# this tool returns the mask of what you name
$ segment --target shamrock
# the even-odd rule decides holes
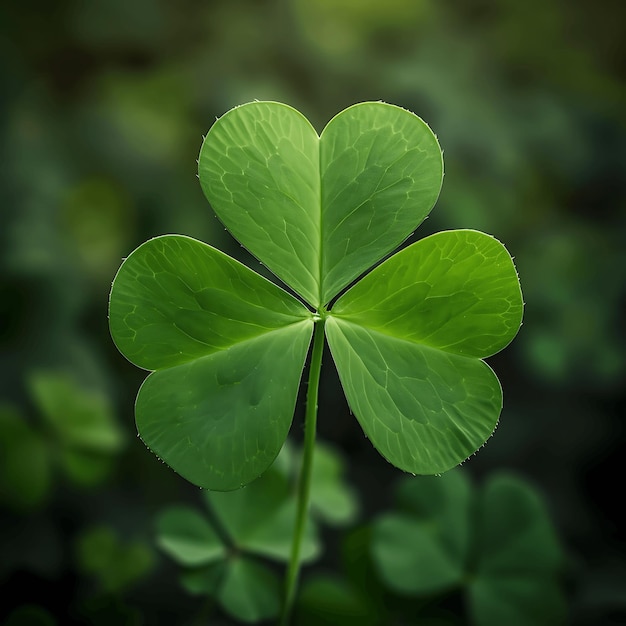
[[[471,623],[481,626],[562,624],[565,611],[565,601],[562,586],[564,554],[543,500],[533,487],[519,476],[506,472],[497,472],[478,490],[460,470],[454,470],[441,477],[425,476],[404,478],[395,490],[396,510],[379,516],[373,525],[371,537],[371,555],[381,578],[388,587],[399,594],[413,596],[443,593],[456,589],[462,590]]]
[[[209,513],[184,505],[170,506],[159,514],[156,521],[156,538],[158,546],[182,567],[181,584],[190,594],[213,596],[225,612],[238,619],[249,622],[277,617],[280,605],[280,587],[275,573],[263,561],[285,562],[289,560],[295,520],[296,494],[294,487],[299,469],[299,450],[294,450],[288,440],[276,461],[262,477],[244,489],[228,492],[204,491],[202,496]],[[307,522],[302,542],[301,557],[304,562],[313,562],[323,551],[318,529],[318,521],[333,525],[340,525],[352,522],[357,512],[357,504],[350,486],[342,479],[343,459],[330,447],[318,443],[313,470],[311,492],[312,516]]]
[[[253,102],[231,110],[215,122],[204,141],[199,158],[199,181],[214,211],[230,232],[296,294],[292,294],[211,246],[185,236],[169,235],[146,241],[125,260],[114,280],[110,300],[110,329],[117,347],[131,362],[152,372],[140,388],[136,404],[136,425],[145,444],[176,471],[195,484],[215,490],[234,490],[260,476],[275,459],[289,432],[302,372],[313,335],[312,370],[319,373],[324,337],[328,342],[348,403],[373,445],[393,464],[410,473],[436,474],[456,466],[479,448],[493,432],[502,407],[502,391],[497,377],[483,359],[506,347],[520,328],[523,304],[516,270],[505,247],[491,236],[470,229],[441,232],[416,242],[383,262],[346,291],[347,287],[404,241],[427,216],[439,195],[443,174],[442,154],[435,135],[420,118],[402,108],[379,102],[358,103],[333,117],[320,136],[299,112],[279,102]]]
[[[289,560],[295,517],[296,501],[291,486],[292,465],[287,445],[275,464],[257,481],[243,489],[226,493],[205,490],[202,497],[210,515],[188,506],[178,505],[169,507],[160,513],[156,522],[157,545],[182,567],[181,584],[190,594],[213,596],[225,612],[244,622],[252,622],[277,617],[280,607],[280,585],[275,573],[261,558],[280,562]],[[310,518],[302,543],[302,560],[308,562],[316,560],[321,550],[316,523]]]

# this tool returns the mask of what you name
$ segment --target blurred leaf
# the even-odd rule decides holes
[[[190,114],[189,91],[186,84],[186,67],[158,66],[151,71],[147,70],[140,73],[122,67],[100,72],[96,78],[98,95],[93,104],[93,119],[99,126],[99,149],[104,150],[109,161],[122,160],[136,172],[142,173],[146,165],[164,163],[172,167],[178,158],[185,158],[183,150],[187,148],[187,141],[194,128]]]
[[[291,492],[289,479],[276,465],[272,465],[264,474],[251,483],[235,491],[229,492],[212,491],[208,490],[203,491],[203,495],[210,508],[215,514],[219,522],[237,546],[241,538],[260,525],[264,525],[289,498]]]
[[[109,527],[94,527],[85,530],[79,535],[76,541],[76,557],[79,570],[95,577],[102,592],[115,594],[122,592],[136,583],[148,574],[154,565],[154,554],[147,545],[139,541],[131,542],[121,542],[116,533]]]
[[[80,450],[101,453],[116,453],[123,447],[124,435],[117,423],[107,399],[102,395],[82,389],[71,379],[58,373],[42,373],[32,374],[29,381],[31,391],[45,421],[53,430],[63,445]]]
[[[31,510],[43,504],[49,495],[51,484],[51,461],[46,443],[42,436],[35,430],[14,410],[8,407],[0,407],[0,503],[18,510]]]
[[[186,568],[181,575],[181,585],[192,595],[215,595],[229,613],[245,621],[255,621],[273,606],[274,576],[250,560],[251,555],[286,562],[290,559],[296,514],[295,494],[291,489],[294,455],[291,445],[287,442],[274,464],[258,479],[238,490],[228,492],[204,491],[203,496],[211,514],[210,519],[191,508],[183,506],[169,507],[157,517],[157,545],[173,559]],[[302,562],[310,562],[320,554],[321,546],[315,521],[309,517],[302,542],[300,557]],[[237,595],[244,592],[233,589],[236,584],[253,585],[251,578],[255,572],[261,575],[260,586],[251,590],[251,595],[238,610],[235,605],[241,602]]]
[[[358,514],[358,504],[356,493],[344,477],[344,463],[341,454],[332,447],[319,440],[314,452],[311,485],[310,504],[313,515],[325,522],[334,525],[348,524],[354,521]]]
[[[287,562],[290,558],[295,527],[296,513],[296,501],[292,499],[283,504],[280,508],[272,511],[272,515],[263,523],[252,528],[239,538],[239,545],[248,552],[280,561]],[[314,520],[308,516],[300,546],[300,560],[304,563],[312,561],[319,556],[321,549],[321,544],[317,534],[317,528]],[[254,510],[245,514],[247,515],[254,514]]]
[[[395,39],[404,32],[413,34],[420,31],[420,26],[426,22],[433,9],[432,3],[427,0],[391,0],[383,4],[375,0],[292,0],[299,24],[308,37],[323,51],[334,55],[340,59],[348,53],[363,51],[378,33],[391,33]]]
[[[180,564],[191,567],[208,564],[225,557],[226,551],[220,539],[210,523],[199,513],[194,509],[182,506],[176,506],[165,510],[158,517],[156,523],[157,531],[156,544],[173,559]]]
[[[473,621],[480,626],[502,625],[525,626],[560,624],[564,617],[565,601],[559,582],[562,554],[556,534],[542,502],[534,490],[521,479],[502,474],[495,475],[481,491],[477,509],[473,511],[470,485],[458,470],[440,477],[423,477],[403,481],[399,490],[399,499],[404,514],[386,514],[375,522],[372,533],[371,554],[385,583],[397,592],[408,594],[419,594],[443,591],[453,585],[462,585],[469,599],[469,611]]]
[[[402,593],[427,593],[444,590],[460,583],[463,573],[462,564],[453,560],[437,543],[433,542],[432,534],[409,518],[407,519],[397,515],[386,515],[377,520],[373,537],[373,556],[387,585]]]
[[[280,467],[272,467],[254,482],[239,490],[231,492],[206,491],[206,500],[222,526],[238,548],[256,554],[283,561],[288,561],[290,554],[295,522],[295,501],[288,478],[282,473]],[[306,527],[301,550],[301,558],[306,561],[316,557],[320,549],[315,523],[310,519]]]
[[[134,208],[127,192],[120,186],[105,178],[87,178],[71,189],[67,194],[62,211],[64,231],[68,237],[68,244],[76,253],[76,261],[84,271],[97,279],[99,288],[104,280],[109,281],[127,247],[130,236],[134,229]]]
[[[483,576],[478,578],[470,584],[470,609],[475,626],[500,626],[504,624],[512,626],[556,626],[565,624],[566,605],[561,585],[553,580],[542,577],[533,577],[532,573],[525,572],[518,575],[508,572],[505,578]]]
[[[422,526],[452,559],[462,563],[467,562],[472,536],[470,525],[473,492],[472,487],[464,471],[458,468],[439,476],[431,477],[413,477],[400,481],[395,491],[395,499],[398,507],[405,515],[420,519]]]
[[[225,577],[218,591],[218,599],[225,611],[235,618],[245,622],[254,622],[274,618],[278,615],[280,607],[280,584],[274,573],[266,567],[245,558],[237,558],[231,560],[228,564]]]
[[[372,602],[376,602],[377,610],[382,611],[384,607],[383,598],[383,587],[378,582],[379,572],[371,555],[372,551],[372,536],[373,530],[371,525],[358,527],[347,534],[342,543],[341,556],[341,564],[349,583],[362,591]]]
[[[115,458],[108,454],[69,448],[63,448],[60,454],[60,463],[66,475],[77,485],[85,487],[94,486],[102,483],[109,477],[115,465]]]
[[[532,375],[558,383],[586,385],[622,382],[626,361],[620,342],[621,322],[620,318],[626,263],[623,247],[616,241],[617,235],[604,236],[598,225],[590,226],[573,220],[552,231],[544,232],[522,244],[517,258],[520,270],[527,278],[526,296],[533,305],[529,310],[528,326],[525,330],[526,338],[521,345],[528,363],[528,368]]]
[[[227,565],[225,560],[220,562],[197,568],[187,568],[181,573],[180,580],[181,586],[189,593],[193,595],[204,595],[213,596],[216,592],[224,576]]]
[[[558,539],[542,502],[533,489],[521,479],[503,473],[493,477],[483,489],[478,517],[475,553],[477,559],[469,586],[470,603],[477,623],[481,626],[494,626],[505,623],[514,626],[537,626],[563,623],[565,608],[563,594],[558,581],[558,573],[564,560]]]

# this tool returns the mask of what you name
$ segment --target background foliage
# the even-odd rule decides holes
[[[415,111],[435,129],[445,153],[446,173],[441,199],[417,236],[448,228],[479,228],[503,240],[516,259],[527,303],[523,328],[512,346],[491,361],[505,389],[505,408],[495,436],[462,470],[480,481],[503,468],[530,481],[544,498],[566,553],[564,581],[571,624],[618,624],[626,615],[625,521],[613,484],[621,484],[624,432],[625,176],[626,151],[623,8],[616,0],[585,2],[488,0],[387,0],[240,0],[229,2],[91,0],[87,2],[5,2],[0,9],[1,126],[0,227],[0,372],[0,578],[3,589],[0,617],[18,623],[176,623],[202,615],[207,607],[178,587],[176,567],[155,548],[154,516],[169,505],[200,506],[197,491],[158,462],[136,438],[131,406],[143,374],[120,357],[109,338],[106,310],[110,282],[122,258],[146,239],[164,233],[182,233],[207,241],[239,259],[251,261],[212,215],[195,177],[199,146],[212,121],[231,107],[256,98],[285,101],[303,112],[319,129],[337,112],[357,101],[381,99]],[[389,491],[400,475],[377,455],[349,414],[328,354],[321,390],[320,435],[343,453],[349,479],[361,496],[363,525],[394,505]],[[339,569],[340,554],[359,553],[359,532],[339,546],[341,534],[328,533],[322,559],[305,573],[302,607],[321,595],[331,599],[326,571]],[[439,624],[457,623],[463,607],[453,598],[434,602]],[[373,578],[358,595],[339,594],[337,603],[350,601],[355,616],[377,594]],[[393,597],[386,599],[427,615],[433,606]],[[336,592],[348,584],[340,580],[329,586]],[[301,436],[299,410],[293,438]],[[214,623],[230,623],[217,611]]]

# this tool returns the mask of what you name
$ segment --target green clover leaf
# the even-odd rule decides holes
[[[105,525],[90,527],[82,531],[77,538],[75,544],[76,559],[78,568],[82,573],[91,575],[95,577],[102,592],[112,594],[121,592],[135,584],[149,573],[155,565],[155,556],[153,551],[149,546],[138,540],[128,542],[120,539],[114,529]]]
[[[289,463],[275,463],[260,479],[240,490],[228,492],[207,491],[203,494],[210,516],[188,506],[176,505],[163,510],[157,518],[157,545],[183,568],[181,583],[190,594],[214,596],[225,612],[242,621],[251,622],[277,617],[280,606],[280,585],[274,572],[260,561],[259,557],[281,562],[289,560],[295,521],[295,496],[291,488],[291,480],[294,470]],[[309,519],[302,546],[302,559],[311,562],[319,555],[321,548],[315,522]]]
[[[164,236],[146,242],[130,255],[120,269],[113,285],[110,307],[111,332],[118,347],[136,365],[155,370],[142,385],[136,403],[136,420],[140,435],[151,449],[185,478],[198,485],[221,490],[235,489],[257,478],[274,460],[285,440],[291,423],[300,379],[313,327],[312,315],[301,303],[281,289],[241,264],[206,244],[182,236]]]
[[[532,487],[519,477],[504,472],[493,475],[478,493],[462,472],[454,470],[441,477],[420,477],[404,479],[397,490],[398,510],[380,516],[373,525],[371,544],[372,557],[381,578],[392,590],[402,594],[431,594],[461,587],[466,597],[471,623],[483,626],[510,624],[522,626],[561,624],[565,613],[565,602],[560,580],[564,557],[561,546],[542,500]]]
[[[427,216],[439,194],[443,173],[442,155],[436,137],[419,117],[398,107],[378,102],[361,103],[339,113],[319,136],[300,112],[277,102],[255,102],[233,109],[214,123],[203,144],[199,160],[199,181],[213,209],[232,234],[302,299],[302,301],[210,246],[181,235],[161,236],[142,245],[124,261],[114,281],[110,301],[110,328],[117,347],[132,363],[152,371],[139,391],[136,406],[137,428],[146,445],[187,480],[214,490],[232,490],[255,479],[272,464],[287,436],[314,325],[324,330],[350,406],[374,446],[393,464],[412,473],[438,473],[452,468],[478,449],[491,434],[502,410],[502,394],[497,377],[482,360],[510,343],[520,326],[523,306],[517,273],[506,249],[494,238],[472,230],[450,231],[427,237],[387,260],[342,295],[341,291],[401,243]]]

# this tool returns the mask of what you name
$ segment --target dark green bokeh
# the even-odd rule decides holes
[[[380,99],[410,109],[430,123],[445,151],[446,175],[440,200],[417,236],[449,228],[476,228],[497,236],[514,256],[526,299],[524,326],[512,346],[492,361],[504,387],[504,411],[494,436],[465,466],[468,473],[485,478],[497,469],[514,469],[540,487],[567,554],[566,580],[571,624],[617,624],[626,615],[624,535],[625,520],[614,491],[606,488],[622,475],[624,380],[625,229],[624,8],[615,0],[597,2],[483,0],[436,2],[432,0],[281,0],[167,3],[159,0],[44,3],[30,0],[0,7],[1,134],[0,227],[0,402],[7,412],[0,425],[0,445],[20,439],[0,461],[3,485],[0,544],[3,597],[0,620],[27,618],[39,623],[68,623],[77,616],[92,623],[173,623],[203,612],[201,603],[179,591],[175,573],[162,564],[131,587],[109,587],[107,601],[73,557],[76,539],[91,527],[111,527],[123,545],[151,540],[152,518],[161,507],[191,502],[197,493],[152,456],[136,437],[132,410],[135,392],[143,376],[117,354],[108,334],[106,313],[109,284],[123,257],[147,238],[169,232],[194,236],[246,261],[251,260],[212,215],[195,176],[199,147],[213,120],[233,106],[257,98],[283,101],[303,112],[320,130],[333,115],[357,101]],[[71,479],[86,464],[98,465],[98,451],[66,455],[28,384],[34,371],[62,373],[87,394],[107,398],[117,412],[114,420],[130,444],[114,453],[112,465],[88,488]],[[350,479],[362,495],[364,522],[390,506],[389,487],[399,475],[373,451],[349,413],[331,367],[322,381],[319,428],[347,457]],[[361,595],[342,581],[328,603],[355,612]],[[432,624],[456,623],[464,608],[453,603],[431,605]],[[338,570],[334,534],[318,571],[315,576]],[[303,606],[337,578],[316,578],[303,591]],[[23,463],[33,471],[23,490],[10,474]],[[372,580],[368,602],[380,592]],[[4,496],[21,493],[21,503]]]

